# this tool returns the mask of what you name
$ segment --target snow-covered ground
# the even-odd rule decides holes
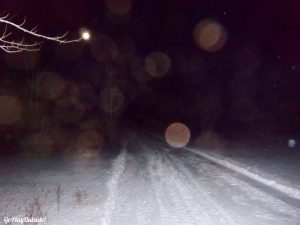
[[[184,150],[172,150],[160,142],[150,138],[135,136],[120,152],[116,157],[75,157],[66,159],[29,162],[2,163],[0,179],[0,218],[15,216],[47,216],[47,224],[60,225],[104,224],[125,225],[174,225],[178,224],[195,225],[300,225],[300,209],[287,202],[275,197],[266,190],[252,186],[247,182],[238,178],[235,173],[221,168],[208,160]]]
[[[209,135],[208,142],[214,143],[213,148],[209,148],[213,145],[202,146],[198,147],[193,146],[191,149],[198,150],[215,158],[219,159],[248,171],[269,180],[274,181],[280,185],[287,186],[300,191],[300,152],[299,137],[294,137],[291,135],[281,135],[259,134],[254,135],[240,136],[236,135],[233,140],[225,140],[213,134]],[[295,140],[295,146],[290,147],[288,143]]]

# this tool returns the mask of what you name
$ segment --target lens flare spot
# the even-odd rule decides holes
[[[84,159],[94,159],[98,157],[99,152],[94,148],[89,147],[86,147],[82,148],[78,156],[79,158]]]
[[[55,115],[56,115],[61,122],[70,123],[77,123],[81,120],[85,113],[86,109],[85,107],[78,99],[70,97],[66,97],[66,98],[59,99],[56,103]]]
[[[116,112],[122,109],[125,99],[124,95],[118,88],[114,87],[110,87],[102,90],[100,98],[100,107],[106,112],[111,113]]]
[[[23,105],[21,101],[16,97],[7,95],[3,95],[1,96],[0,97],[0,125],[10,125],[15,123],[21,120],[23,112]]]
[[[165,75],[169,70],[171,66],[171,61],[168,55],[162,52],[153,52],[146,58],[145,65],[146,70],[151,76],[156,77],[161,77]]]
[[[179,122],[175,122],[168,126],[165,132],[165,138],[167,143],[171,146],[175,148],[181,148],[187,145],[190,139],[190,135],[191,136],[189,128],[184,124]]]
[[[145,62],[144,58],[140,57],[136,57],[131,63],[130,67],[132,76],[138,81],[140,82],[144,82],[148,81],[152,78],[146,70],[145,67]]]
[[[215,21],[211,19],[206,19],[197,24],[195,28],[194,27],[193,37],[195,42],[198,47],[205,51],[210,52],[215,52],[221,49],[224,45],[226,41],[227,37],[225,30],[222,25]]]
[[[288,147],[293,148],[296,146],[296,141],[294,139],[290,139],[289,141],[288,139]]]
[[[55,146],[56,147],[54,148],[59,150],[59,152],[66,154],[72,151],[72,150],[74,146],[74,139],[73,135],[71,131],[65,128],[58,126],[50,129],[51,136],[53,137],[53,141]]]
[[[116,43],[109,37],[105,35],[99,35],[101,36],[97,36],[90,46],[92,55],[100,62],[110,62],[117,58],[118,53],[118,49]]]
[[[105,0],[105,5],[108,10],[112,13],[117,15],[121,15],[128,14],[130,12],[132,5],[132,1],[130,0]]]
[[[97,132],[93,130],[89,130],[82,132],[79,136],[77,142],[78,147],[96,147],[102,144],[103,140],[103,136],[102,136]]]
[[[215,150],[219,149],[221,144],[220,145],[220,140],[217,134],[213,132],[209,131],[204,131],[197,139],[196,137],[195,143],[194,143],[196,147],[204,149]]]
[[[36,158],[43,158],[47,157],[52,153],[54,145],[54,142],[52,137],[49,133],[45,132],[39,132],[27,136],[21,143],[21,146],[26,156]]]
[[[37,94],[41,97],[45,99],[53,100],[58,98],[58,97],[62,96],[63,92],[65,91],[66,85],[65,81],[58,75],[56,73],[48,72],[43,72],[40,76],[37,81]]]

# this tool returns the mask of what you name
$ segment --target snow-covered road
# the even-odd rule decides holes
[[[238,178],[233,172],[224,169],[205,159],[183,150],[172,150],[157,141],[141,138],[135,138],[114,159],[92,159],[85,162],[80,161],[69,166],[63,164],[64,169],[56,169],[42,170],[30,181],[29,171],[22,173],[22,179],[19,172],[14,175],[1,174],[0,179],[1,210],[0,216],[25,216],[29,206],[30,198],[38,196],[41,204],[40,211],[36,210],[36,214],[46,214],[48,224],[67,225],[85,224],[122,225],[241,225],[300,225],[300,209],[293,206],[275,197],[263,189],[254,187],[247,182]],[[58,203],[57,192],[58,183],[62,189]]]

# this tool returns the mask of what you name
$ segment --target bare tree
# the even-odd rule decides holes
[[[90,40],[90,35],[88,31],[81,32],[81,37],[77,39],[68,40],[67,37],[68,32],[60,36],[48,36],[41,34],[37,33],[37,27],[30,29],[25,28],[24,26],[26,22],[26,18],[24,18],[23,22],[19,24],[12,22],[12,17],[10,17],[10,13],[0,18],[0,24],[4,24],[5,28],[3,32],[0,37],[0,48],[8,53],[15,53],[25,51],[39,51],[43,40],[47,40],[56,42],[60,44],[64,44],[76,42],[79,42],[83,40]],[[20,41],[10,40],[13,33],[8,31],[8,27],[11,27],[28,35],[34,37],[39,40],[32,43],[26,42],[24,38]]]

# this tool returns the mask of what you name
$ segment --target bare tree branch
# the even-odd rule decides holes
[[[14,15],[15,16],[9,18],[10,14],[7,14],[1,17],[0,18],[0,24],[5,24],[5,28],[4,31],[0,37],[0,49],[8,53],[15,53],[25,51],[39,51],[42,43],[42,41],[36,41],[33,43],[26,43],[24,39],[24,37],[21,41],[9,40],[8,39],[12,34],[12,32],[8,32],[8,27],[10,26],[13,28],[33,37],[35,37],[39,39],[52,41],[57,42],[60,44],[65,44],[70,43],[79,42],[85,39],[83,36],[77,39],[68,40],[66,37],[67,37],[68,32],[60,36],[49,36],[37,33],[37,26],[31,29],[28,29],[24,27],[24,26],[26,22],[26,16],[23,21],[23,22],[19,24],[12,22],[12,18],[16,16]]]

